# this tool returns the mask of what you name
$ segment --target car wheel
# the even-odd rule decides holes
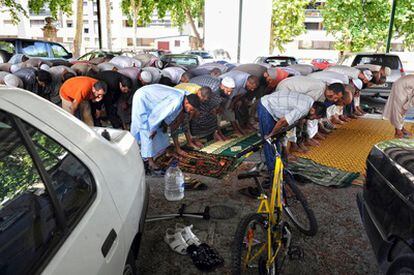
[[[390,266],[386,274],[389,275],[411,274],[414,274],[414,255],[403,255],[394,260]]]
[[[137,268],[135,263],[134,254],[132,250],[132,248],[129,252],[126,263],[125,264],[124,268],[123,275],[137,275]]]

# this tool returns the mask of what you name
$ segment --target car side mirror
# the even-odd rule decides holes
[[[64,58],[68,59],[73,57],[73,54],[72,53],[68,53],[65,57],[64,55]]]

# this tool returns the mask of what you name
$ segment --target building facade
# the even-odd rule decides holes
[[[162,38],[169,37],[168,41],[171,41],[170,37],[177,37],[177,42],[173,40],[174,46],[171,42],[171,49],[175,52],[180,53],[191,49],[192,43],[184,43],[189,39],[180,39],[184,36],[188,36],[195,37],[189,24],[179,28],[172,25],[171,18],[168,14],[163,18],[159,18],[156,12],[153,13],[150,23],[145,26],[137,26],[137,50],[144,49],[157,48],[160,41],[162,42]],[[42,9],[38,15],[30,11],[27,18],[21,14],[19,23],[14,25],[8,13],[0,13],[0,37],[17,37],[24,38],[43,39],[43,33],[42,29],[45,24],[45,18],[51,15],[49,9]],[[134,31],[131,23],[126,16],[122,13],[120,0],[113,0],[111,3],[111,24],[112,50],[133,50]],[[83,3],[83,16],[82,53],[99,48],[99,42],[97,2],[84,0]],[[76,16],[76,1],[73,1],[72,9],[73,13],[70,16],[60,13],[55,23],[54,23],[57,28],[57,41],[66,46],[68,50],[73,50],[73,41],[75,36]],[[101,0],[101,17],[103,49],[108,49],[108,37],[106,31],[106,25],[104,1]],[[16,0],[28,11],[28,0]],[[197,24],[199,34],[203,37],[203,25]]]

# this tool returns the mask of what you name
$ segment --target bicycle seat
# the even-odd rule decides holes
[[[245,172],[238,175],[238,179],[242,179],[253,178],[261,177],[261,176],[259,171],[247,171],[249,172]]]

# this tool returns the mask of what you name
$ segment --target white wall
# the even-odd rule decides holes
[[[233,61],[237,61],[239,22],[239,8],[240,0],[205,0],[205,47],[207,50],[224,49],[229,52]],[[241,53],[240,62],[252,62],[258,55],[269,55],[270,30],[272,7],[272,0],[243,0],[242,23],[240,53]]]
[[[205,0],[205,49],[209,50],[220,49],[224,49],[228,51],[233,61],[236,61],[237,55],[238,26],[239,10],[239,0]]]
[[[241,57],[240,62],[245,63],[252,63],[258,56],[269,55],[270,35],[271,26],[272,6],[272,0],[243,0],[242,29],[241,42]]]

